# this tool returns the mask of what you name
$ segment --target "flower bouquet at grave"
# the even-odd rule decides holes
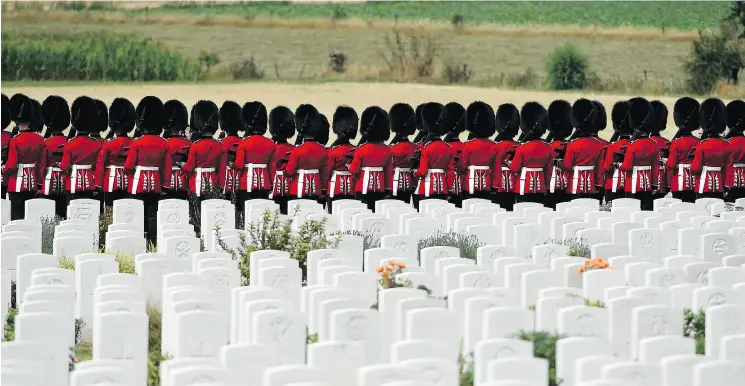
[[[403,263],[392,260],[388,262],[388,264],[377,268],[380,278],[378,282],[381,289],[397,288],[404,287],[412,287],[412,282],[409,280],[401,279],[399,276],[407,266]]]
[[[584,265],[578,268],[578,273],[583,273],[587,271],[601,269],[613,269],[605,259],[599,258],[585,258]]]

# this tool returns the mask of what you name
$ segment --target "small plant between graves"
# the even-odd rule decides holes
[[[42,248],[41,253],[48,254],[53,254],[53,243],[55,232],[55,227],[60,224],[63,219],[58,216],[53,217],[55,218],[45,217],[41,218],[42,232]]]
[[[460,257],[475,260],[476,258],[478,248],[485,245],[474,235],[457,232],[442,232],[428,238],[423,239],[419,241],[418,248],[420,252],[423,248],[442,246],[448,246],[458,248],[460,251]]]
[[[374,248],[379,248],[381,242],[380,235],[352,230],[345,231],[341,231],[333,233],[332,235],[337,236],[346,235],[350,235],[363,237],[363,251]]]
[[[556,344],[558,340],[564,337],[563,336],[542,331],[522,331],[518,336],[519,339],[527,341],[533,342],[534,352],[534,357],[548,360],[549,364],[549,386],[558,386],[563,382],[556,377]]]
[[[11,306],[8,311],[6,318],[3,337],[3,341],[13,341],[15,337],[15,318],[17,314],[17,309]]]
[[[464,355],[463,353],[459,353],[458,363],[459,367],[459,386],[474,386],[474,361],[473,354]]]
[[[696,313],[689,309],[684,310],[684,315],[683,336],[694,338],[696,342],[696,354],[702,355],[705,354],[705,324],[706,316],[703,310]]]
[[[583,240],[575,238],[570,239],[556,240],[552,239],[548,240],[543,244],[551,244],[564,245],[569,247],[569,251],[568,255],[572,257],[579,257],[590,258],[591,254],[590,246],[583,242]]]

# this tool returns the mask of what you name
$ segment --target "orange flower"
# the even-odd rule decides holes
[[[376,270],[379,274],[380,273],[383,271],[383,267],[377,267]]]
[[[394,269],[394,266],[389,264],[389,265],[386,266],[386,270],[391,271],[395,270]]]
[[[384,277],[388,277],[389,276],[389,272],[388,271],[384,271],[380,274]]]
[[[406,268],[406,265],[403,263],[399,263],[398,266],[402,269]]]

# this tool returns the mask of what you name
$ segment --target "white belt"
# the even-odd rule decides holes
[[[411,168],[405,168],[397,167],[394,169],[393,182],[392,193],[395,197],[396,196],[398,192],[398,185],[400,181],[400,174],[403,173],[409,173],[411,172]]]
[[[552,172],[549,185],[549,191],[550,193],[554,193],[558,176],[557,177],[557,172],[558,166],[554,166],[552,169]]]
[[[140,166],[136,166],[133,180],[131,192],[132,194],[136,194],[138,189],[140,176],[141,172],[146,171],[158,171],[160,167]]]
[[[214,168],[195,168],[196,177],[195,181],[196,195],[198,196],[202,195],[201,194],[203,179],[203,173],[212,173],[216,171],[216,169]]]
[[[72,164],[71,186],[71,193],[76,193],[77,177],[77,172],[80,170],[88,170],[92,169],[92,165],[78,165],[74,164],[73,166]]]
[[[312,174],[318,174],[321,172],[317,169],[299,169],[298,172],[298,179],[297,186],[298,190],[297,194],[298,198],[302,198],[303,191],[304,189],[304,183],[305,175]]]
[[[632,181],[631,194],[635,194],[637,190],[638,174],[639,171],[646,171],[651,170],[651,166],[634,166],[632,169]]]
[[[703,166],[700,178],[699,185],[699,194],[704,193],[704,186],[708,172],[721,172],[721,167],[715,167]],[[713,189],[714,184],[713,180],[712,183],[712,187]]]
[[[684,176],[685,172],[683,172],[687,169],[690,169],[691,165],[689,164],[679,164],[678,167],[678,187],[679,191],[685,190],[684,189]]]
[[[370,173],[373,172],[383,172],[385,168],[381,167],[363,167],[361,168],[364,173],[363,179],[362,194],[367,194],[370,180]]]
[[[108,184],[108,190],[110,193],[113,189],[116,173],[116,170],[119,169],[123,171],[123,166],[111,165],[110,165],[106,167],[111,171],[109,175]],[[124,180],[122,180],[122,185],[124,185]]]
[[[183,170],[178,166],[172,166],[172,169],[170,170],[174,171]]]
[[[524,189],[525,191],[525,182],[526,174],[529,172],[542,172],[544,168],[535,168],[523,167],[522,169],[521,167],[520,188],[520,195],[524,195],[525,194]]]
[[[276,189],[280,189],[283,195],[284,193],[284,181],[281,179],[284,175],[284,171],[275,171],[275,174],[274,181],[272,181],[272,190],[269,196],[269,200],[274,198],[274,190]],[[278,177],[281,182],[281,184],[277,184],[278,179]]]
[[[428,169],[427,174],[425,177],[425,197],[429,197],[431,192],[431,186],[430,188],[431,179],[431,175],[434,174],[445,174],[445,170],[441,169]],[[444,181],[442,182],[445,183]],[[444,175],[443,178],[444,179]]]
[[[736,163],[731,166],[734,168],[745,168],[745,164],[741,163]]]
[[[330,181],[330,190],[329,194],[332,199],[335,195],[335,191],[337,179],[337,176],[351,176],[352,174],[348,171],[333,170],[331,178]]]
[[[476,171],[481,171],[488,170],[492,169],[488,166],[469,165],[471,166],[468,166],[469,174],[469,192],[470,194],[474,194],[475,188],[475,179]]]
[[[254,179],[254,170],[257,169],[267,169],[267,164],[260,164],[251,163],[243,165],[248,169],[247,174],[247,192],[252,192],[252,188]],[[226,178],[227,176],[227,169],[226,171]],[[226,180],[227,182],[227,177]]]
[[[62,170],[58,167],[50,166],[46,168],[45,180],[44,189],[44,195],[49,195],[50,186],[51,182],[51,177],[52,173],[57,172],[61,172]]]
[[[16,192],[20,192],[21,190],[22,184],[24,177],[24,170],[27,169],[33,169],[36,167],[35,163],[33,164],[18,164],[17,168],[16,183]],[[31,190],[31,181],[29,176],[29,190]]]
[[[577,194],[579,175],[581,171],[594,171],[595,166],[574,166],[573,169],[573,179],[572,194]]]

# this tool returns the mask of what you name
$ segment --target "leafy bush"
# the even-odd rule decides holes
[[[160,352],[161,350],[162,324],[162,315],[160,307],[147,304],[146,310],[149,320],[148,345],[148,350]]]
[[[591,253],[590,246],[586,244],[581,239],[574,238],[570,239],[557,240],[551,239],[543,244],[551,244],[564,245],[569,247],[569,251],[568,255],[574,257],[578,257],[591,258]]]
[[[241,61],[237,63],[231,64],[230,69],[234,80],[251,79],[263,79],[265,76],[265,71],[261,67],[260,63],[252,56],[250,58]]]
[[[6,323],[4,328],[3,341],[13,341],[15,337],[15,318],[18,312],[15,307],[10,307],[8,311],[6,318]]]
[[[53,254],[53,243],[55,232],[55,227],[61,223],[62,217],[56,216],[53,218],[45,217],[41,218],[42,232],[42,248],[41,253],[48,254]]]
[[[451,84],[465,83],[469,81],[473,76],[475,72],[465,63],[447,63],[444,68],[442,72],[442,78],[446,83]]]
[[[547,359],[549,363],[549,386],[557,386],[561,384],[561,380],[556,378],[556,342],[563,337],[562,336],[540,331],[532,332],[528,332],[522,331],[519,335],[519,339],[532,342],[534,346],[534,357]]]
[[[346,70],[346,64],[349,57],[342,51],[334,51],[329,54],[329,67],[333,72],[338,73],[344,73]]]
[[[75,271],[75,263],[74,258],[70,258],[65,256],[59,256],[57,259],[57,265],[59,268],[71,270]]]
[[[130,35],[116,34],[104,31],[88,33],[66,33],[2,34],[2,78],[7,81],[18,80],[72,80],[153,81],[197,80],[203,76],[201,65],[180,53],[171,51],[162,44],[152,40]]]
[[[469,234],[453,232],[439,232],[431,237],[419,240],[418,249],[420,251],[425,248],[439,246],[446,246],[458,248],[460,251],[460,257],[475,260],[476,258],[477,249],[485,244],[479,240],[476,236]]]
[[[148,354],[148,386],[160,386],[160,362],[170,359],[170,357],[166,355],[161,354],[159,350],[155,351],[150,351]]]
[[[581,52],[579,48],[571,44],[566,44],[555,49],[547,61],[547,70],[549,87],[554,90],[562,90],[581,89],[585,87],[587,82],[587,74],[589,70],[589,63],[585,54]]]
[[[201,50],[197,60],[204,66],[205,66],[207,71],[209,72],[212,66],[219,64],[221,60],[217,53],[210,51]]]
[[[82,330],[85,326],[86,324],[82,318],[76,318],[75,321],[75,336],[74,341],[76,345],[80,343],[82,338]]]
[[[461,352],[458,359],[459,369],[460,378],[459,376],[459,386],[474,386],[474,362],[471,354],[467,359]]]
[[[380,236],[375,234],[367,233],[354,230],[349,231],[342,231],[331,234],[334,235],[350,235],[363,237],[363,251],[374,248],[379,248],[381,243]]]
[[[684,317],[683,336],[694,338],[696,342],[696,353],[701,355],[705,354],[705,320],[706,318],[704,310],[697,313],[692,312],[689,308],[684,311]]]
[[[396,29],[384,37],[384,45],[387,52],[380,52],[381,56],[391,73],[402,77],[406,79],[413,78],[417,79],[431,77],[434,72],[434,68],[441,51],[440,45],[435,38],[424,33],[420,33],[412,29],[402,30]]]
[[[720,79],[727,79],[745,66],[745,39],[739,37],[740,29],[737,23],[724,22],[717,33],[699,31],[699,39],[692,42],[691,52],[685,63],[684,68],[688,75],[688,84],[692,92],[705,94],[711,91]]]
[[[100,214],[98,227],[99,239],[98,246],[99,244],[99,249],[105,249],[106,234],[108,231],[109,225],[113,224],[113,208],[107,207],[109,206],[104,206],[104,211]]]

